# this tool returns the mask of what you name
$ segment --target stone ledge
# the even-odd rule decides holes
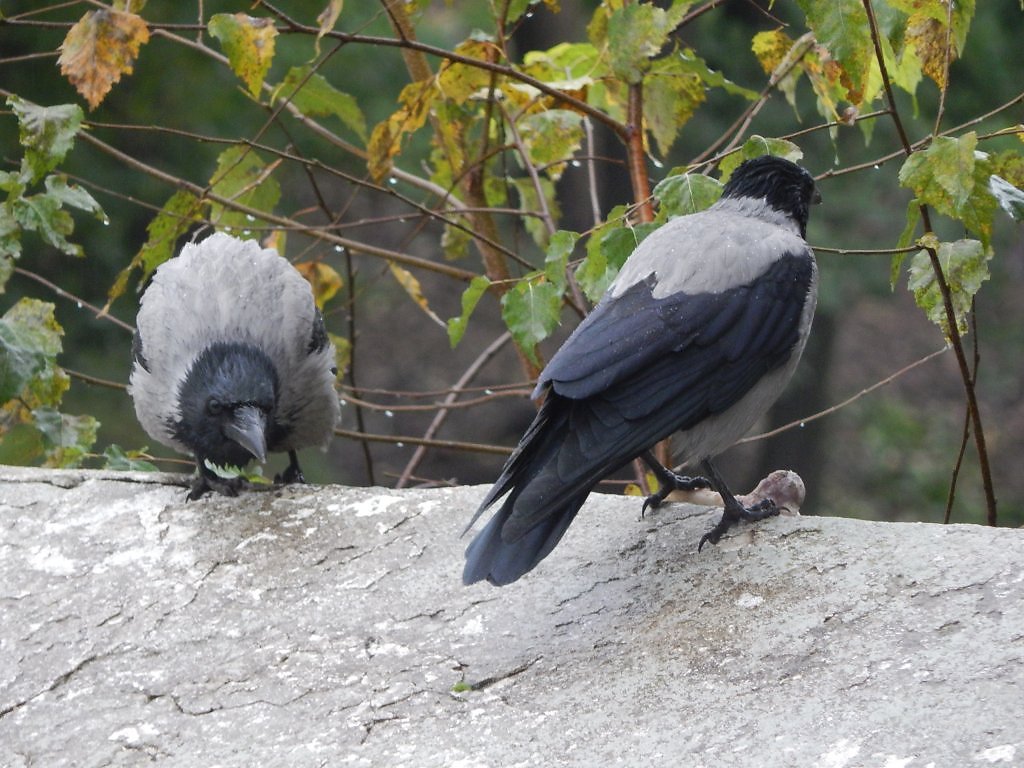
[[[556,552],[523,580],[503,589],[461,586],[462,529],[485,488],[396,491],[378,488],[305,487],[185,504],[179,476],[0,468],[0,766],[456,766],[461,767],[610,765],[896,767],[1024,765],[1024,530],[878,523],[823,517],[780,518],[746,529],[698,555],[694,545],[718,511],[676,503],[640,520],[637,500],[594,494]]]

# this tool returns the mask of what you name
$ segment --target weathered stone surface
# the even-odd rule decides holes
[[[820,517],[780,518],[743,531],[698,555],[694,545],[717,511],[673,504],[641,520],[636,500],[594,494],[560,547],[537,570],[510,588],[461,587],[462,529],[484,488],[400,491],[373,488],[307,487],[185,504],[183,488],[159,484],[167,477],[1,468],[0,481],[0,765],[7,766],[507,766],[595,765],[905,767],[1024,765],[1024,531],[974,527],[871,523]]]

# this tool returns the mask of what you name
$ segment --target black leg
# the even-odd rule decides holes
[[[698,552],[707,541],[715,545],[727,531],[736,523],[740,521],[758,521],[778,514],[779,511],[773,499],[767,498],[750,507],[744,507],[730,491],[709,460],[704,460],[701,466],[710,479],[710,484],[722,497],[724,504],[724,511],[720,520],[713,528],[703,535],[698,545]]]
[[[661,464],[650,451],[646,451],[639,457],[651,470],[660,484],[658,491],[645,499],[642,510],[642,516],[646,511],[648,507],[655,509],[675,490],[691,491],[711,488],[711,482],[703,477],[692,477],[676,474]]]
[[[288,452],[290,462],[287,468],[281,473],[275,476],[275,483],[291,484],[295,483],[304,484],[306,482],[298,462],[297,455],[293,449]]]

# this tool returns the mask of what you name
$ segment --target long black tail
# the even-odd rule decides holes
[[[474,539],[466,550],[466,561],[463,573],[463,582],[467,585],[485,579],[495,586],[504,586],[517,580],[532,569],[550,553],[564,534],[587,497],[587,491],[569,501],[515,541],[505,541],[502,536],[502,529],[512,512],[518,494],[515,490],[504,503],[500,509]]]
[[[471,521],[470,525],[501,496],[508,494],[500,508],[467,548],[463,580],[466,585],[485,579],[497,586],[513,582],[535,567],[555,546],[564,534],[592,488],[609,468],[591,462],[570,427],[575,404],[550,391],[543,405]]]

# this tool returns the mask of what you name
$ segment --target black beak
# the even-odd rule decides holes
[[[266,439],[267,415],[256,406],[246,405],[235,409],[232,420],[223,427],[224,434],[249,452],[261,463],[266,463]]]

